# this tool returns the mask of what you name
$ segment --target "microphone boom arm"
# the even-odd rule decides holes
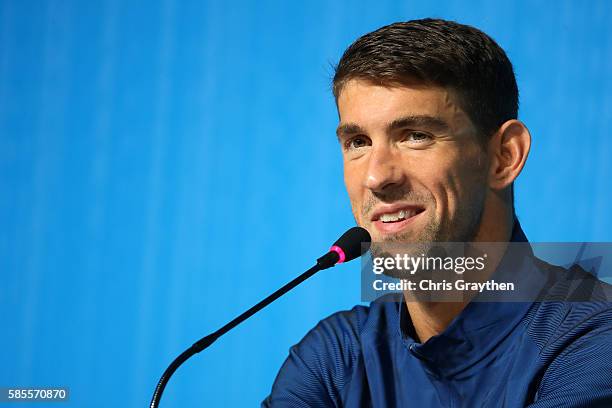
[[[312,267],[264,299],[232,320],[216,331],[202,338],[196,342],[189,348],[179,355],[167,368],[162,375],[156,387],[150,404],[150,408],[157,408],[161,399],[162,394],[170,378],[179,367],[187,360],[194,355],[202,351],[211,345],[220,337],[289,291],[316,273],[321,270],[326,269],[327,263],[322,263],[323,257],[327,260],[335,255],[338,259],[338,255],[334,252],[330,252],[318,260],[316,265]]]

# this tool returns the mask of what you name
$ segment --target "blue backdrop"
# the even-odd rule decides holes
[[[1,386],[70,386],[71,407],[146,407],[160,374],[173,357],[198,338],[215,329],[306,268],[353,221],[342,181],[341,155],[334,134],[337,118],[330,90],[331,66],[356,37],[390,22],[428,16],[447,18],[474,25],[492,35],[507,51],[516,68],[521,95],[520,117],[532,129],[533,149],[516,191],[517,211],[528,237],[534,241],[612,241],[611,187],[612,157],[612,3],[607,1],[485,2],[439,1],[436,6],[414,1],[310,1],[302,4],[280,1],[48,1],[0,1],[0,324]],[[321,318],[359,302],[358,265],[343,265],[315,277],[187,363],[172,379],[161,405],[167,407],[255,406],[265,397],[289,349]]]

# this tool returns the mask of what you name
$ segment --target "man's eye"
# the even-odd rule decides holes
[[[345,143],[345,149],[349,150],[362,148],[368,146],[369,142],[367,138],[362,136],[357,136],[347,140]]]
[[[405,141],[416,143],[421,143],[430,141],[432,138],[432,136],[428,134],[423,132],[418,132],[412,131],[406,134]]]

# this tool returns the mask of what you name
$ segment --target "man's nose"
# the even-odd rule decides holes
[[[404,176],[400,161],[399,152],[394,151],[391,146],[385,145],[380,145],[371,149],[366,175],[364,183],[365,187],[376,193],[382,193],[400,185],[404,182]]]

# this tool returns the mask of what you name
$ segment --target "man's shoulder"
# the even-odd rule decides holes
[[[329,341],[333,339],[340,342],[347,342],[360,343],[362,338],[372,333],[382,333],[386,332],[397,323],[398,315],[398,306],[401,298],[401,294],[391,294],[380,297],[368,305],[357,305],[349,310],[338,311],[323,319],[307,334],[304,340],[310,337],[314,337],[319,341]]]
[[[543,368],[537,391],[537,400],[542,402],[542,406],[549,406],[546,402],[561,401],[568,406],[571,398],[585,406],[609,406],[612,401],[612,377],[602,374],[612,371],[612,361],[608,358],[612,352],[612,303],[604,301],[565,302],[544,302],[536,304],[535,315],[528,329],[530,336],[539,346],[539,360]]]
[[[338,362],[342,361],[348,367],[353,365],[361,355],[364,342],[376,341],[376,337],[387,337],[397,322],[399,301],[402,295],[396,294],[390,294],[377,299],[368,305],[357,305],[349,310],[338,311],[323,319],[304,336],[301,341],[292,347],[290,352],[303,359],[315,359],[325,366],[330,360]]]
[[[393,315],[397,315],[397,304],[392,297],[384,297],[368,305],[356,305],[351,309],[334,313],[321,321],[304,336],[301,341],[290,348],[289,355],[281,368],[273,386],[272,392],[262,405],[269,406],[285,404],[307,394],[310,403],[319,406],[335,406],[337,402],[342,400],[341,394],[355,373],[359,373],[358,368],[362,362],[363,339],[369,335],[378,335],[376,331],[393,323]],[[295,390],[300,390],[297,395]]]
[[[538,345],[542,351],[566,349],[573,343],[595,340],[612,343],[612,301],[597,299],[582,299],[578,301],[571,301],[565,300],[536,302],[530,312],[527,330],[530,336]],[[609,285],[598,280],[598,284]]]

